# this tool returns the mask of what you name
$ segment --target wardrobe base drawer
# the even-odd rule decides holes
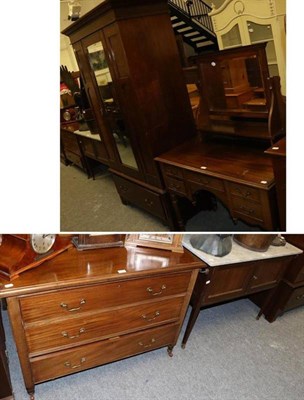
[[[167,218],[163,205],[163,200],[164,194],[160,194],[147,189],[139,184],[137,184],[121,177],[113,174],[113,178],[118,192],[123,201],[129,202],[164,220],[168,219]]]
[[[104,364],[157,348],[170,345],[174,347],[178,324],[172,324],[156,328],[151,329],[128,335],[114,337],[97,343],[81,346],[72,349],[54,353],[49,355],[34,358],[30,360],[35,383],[41,382],[73,373]]]

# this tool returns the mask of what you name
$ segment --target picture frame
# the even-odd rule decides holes
[[[136,246],[154,248],[173,251],[171,252],[183,253],[184,251],[182,244],[183,234],[151,234],[142,233],[138,234],[126,234],[125,245],[127,247],[138,247]]]
[[[117,247],[124,247],[124,235],[120,234],[80,234],[73,237],[72,241],[75,246],[78,250],[84,250],[104,248]]]

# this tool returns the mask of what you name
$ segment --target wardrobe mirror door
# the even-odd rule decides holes
[[[115,89],[112,78],[105,55],[105,54],[101,40],[87,47],[89,62],[94,73],[99,93],[103,103],[102,112],[113,135],[114,141],[120,157],[121,163],[127,166],[138,170],[138,168],[130,142],[130,135],[127,126],[124,121],[115,92]]]

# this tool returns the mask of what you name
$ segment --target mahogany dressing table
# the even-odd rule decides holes
[[[178,197],[188,198],[194,205],[196,201],[196,192],[204,190],[210,192],[223,202],[235,220],[240,219],[250,224],[259,226],[268,231],[276,230],[278,226],[278,219],[275,192],[275,180],[271,160],[261,149],[237,143],[232,138],[216,142],[196,138],[156,158],[160,165],[165,184],[170,195],[179,230],[185,231],[185,221],[179,206]]]
[[[185,230],[185,215],[183,215],[180,198],[187,198],[196,207],[198,203],[197,199],[212,194],[226,206],[234,220],[240,219],[251,225],[270,231],[277,230],[279,226],[278,220],[279,214],[275,187],[281,178],[274,175],[271,159],[265,152],[274,141],[285,135],[284,115],[285,109],[280,90],[280,77],[269,77],[265,48],[266,42],[256,45],[203,54],[195,58],[199,79],[198,85],[201,98],[196,120],[199,138],[190,139],[179,146],[161,154],[154,159],[159,163],[166,189],[169,193],[174,212],[177,229]]]
[[[18,277],[10,282],[0,279],[0,298],[6,298],[8,313],[27,391],[33,400],[35,384],[155,349],[166,346],[170,356],[177,341],[198,272],[205,264],[185,249],[184,253],[148,248],[127,248],[121,247],[80,251],[72,248],[35,268],[24,272]]]

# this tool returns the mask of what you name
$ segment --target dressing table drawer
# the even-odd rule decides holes
[[[240,197],[240,198],[233,196],[231,198],[232,207],[232,211],[248,218],[259,221],[259,222],[263,221],[263,210],[262,205],[251,201],[247,201]]]
[[[170,177],[166,176],[165,178],[166,182],[166,185],[168,189],[174,192],[176,192],[183,195],[186,195],[187,191],[186,192],[186,187],[184,182],[180,180]]]
[[[260,202],[260,191],[257,189],[244,185],[237,184],[229,182],[228,183],[228,189],[231,196],[235,196],[240,197],[244,199]]]
[[[196,183],[203,187],[217,190],[218,191],[225,192],[224,182],[220,179],[216,178],[206,175],[198,173],[187,171],[186,170],[185,175],[187,181]]]
[[[163,164],[165,165],[162,166],[164,174],[170,176],[181,178],[183,178],[183,171],[182,169],[175,166]]]

